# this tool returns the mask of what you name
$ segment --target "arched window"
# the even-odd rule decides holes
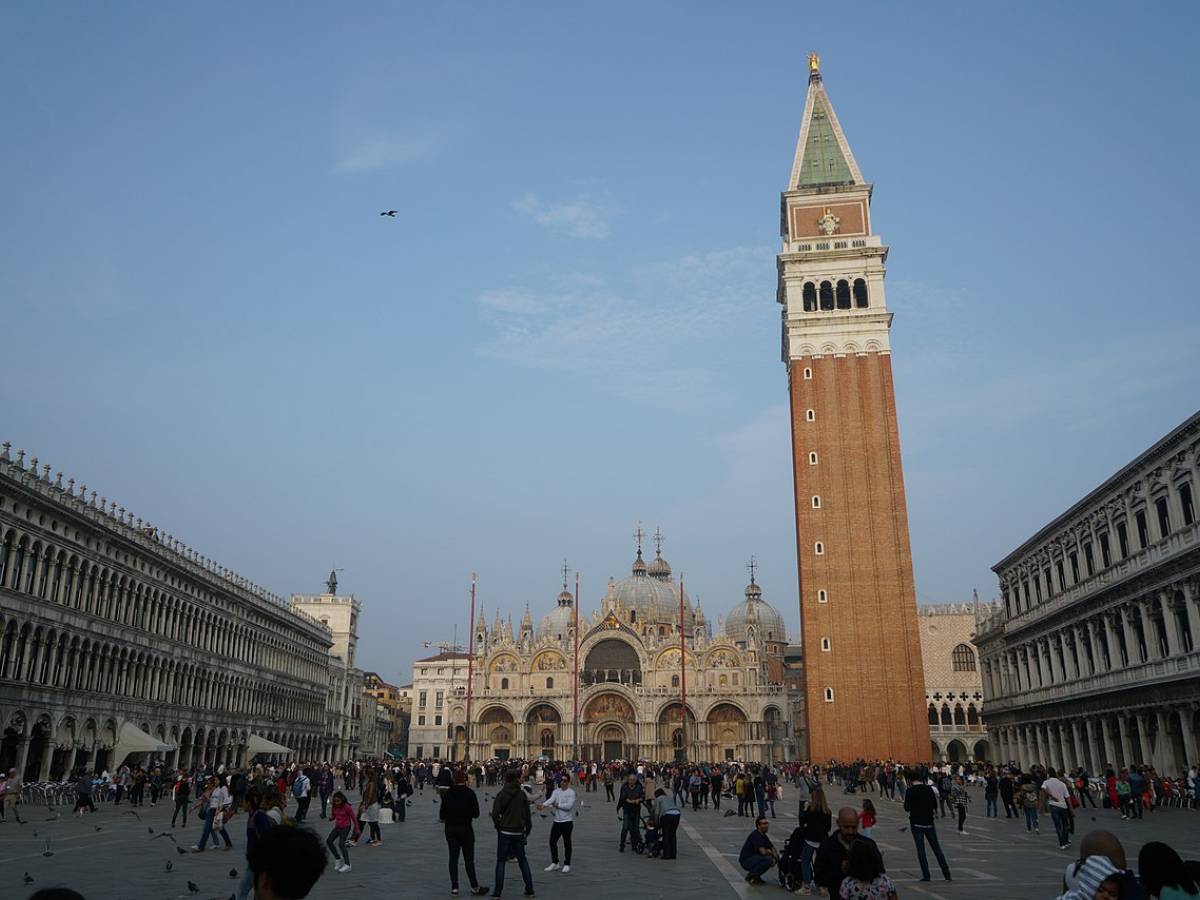
[[[814,547],[814,551],[816,555],[824,555],[825,551],[824,546],[822,542],[816,542]]]
[[[554,681],[553,677],[547,677],[546,682],[546,687],[548,690],[554,688]]]
[[[809,465],[816,465],[818,462],[818,453],[814,451],[809,453]]]
[[[806,421],[811,422],[815,422],[815,411],[812,409],[807,409],[805,415]]]
[[[845,280],[838,280],[836,288],[836,305],[838,310],[849,310],[851,307],[851,295],[849,283]]]
[[[834,692],[832,687],[826,687],[824,691],[824,697],[825,701],[830,703],[834,702]]]
[[[554,734],[552,730],[547,728],[541,731],[540,740],[540,744],[543,749],[548,749],[553,748],[555,743]]]
[[[967,723],[970,725],[979,725],[979,718],[978,711],[973,703],[967,707]]]
[[[869,304],[867,286],[864,279],[860,278],[854,280],[853,287],[853,292],[855,307],[861,309],[868,308]]]
[[[671,680],[671,688],[678,688],[680,685],[680,675],[672,675]]]
[[[938,724],[938,717],[935,705],[931,703],[928,708],[928,723],[935,726]]]
[[[834,292],[832,284],[828,281],[824,281],[820,283],[819,294],[819,301],[820,309],[824,311],[830,311],[834,309]]]
[[[637,619],[637,614],[636,610],[630,610],[630,623],[636,623]]]
[[[821,498],[817,495],[812,495],[811,502],[812,508],[817,509],[821,509]]]
[[[974,651],[967,644],[963,643],[956,646],[952,652],[952,662],[953,670],[958,672],[976,671],[976,659]]]
[[[829,652],[831,649],[831,643],[829,637],[823,637],[821,640],[821,650],[824,652]]]
[[[507,690],[509,687],[509,678],[502,678],[500,686],[502,690]]]
[[[941,724],[945,726],[949,726],[953,724],[952,715],[948,704],[943,704],[941,711]]]
[[[803,378],[806,380],[812,380],[812,371],[811,367],[805,367],[803,371]]]
[[[803,297],[803,308],[805,312],[813,312],[817,310],[817,299],[816,288],[812,282],[806,282],[803,287],[802,295]]]
[[[828,603],[828,595],[826,589],[819,589],[818,592],[818,603]]]
[[[956,705],[954,712],[954,724],[961,726],[966,724],[965,714],[961,705]]]

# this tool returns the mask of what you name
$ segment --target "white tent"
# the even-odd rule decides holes
[[[247,760],[261,754],[291,754],[293,751],[289,748],[252,733],[247,740],[246,751]]]
[[[173,746],[162,742],[157,738],[145,732],[130,722],[124,722],[120,728],[117,741],[113,749],[112,760],[118,765],[123,762],[128,755],[146,753],[167,753],[177,748]]]

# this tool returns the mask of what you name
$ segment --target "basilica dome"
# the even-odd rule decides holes
[[[539,639],[548,637],[555,640],[564,640],[569,634],[574,622],[574,598],[564,581],[563,589],[558,596],[556,607],[544,617],[538,628],[537,635]]]
[[[627,612],[636,612],[636,622],[654,624],[679,624],[679,586],[669,578],[670,568],[660,556],[650,565],[656,569],[652,576],[639,550],[628,577],[616,582],[611,586],[612,596],[619,600]],[[684,594],[685,621],[691,622],[692,611],[690,601]]]
[[[786,627],[783,617],[777,609],[762,599],[761,588],[752,580],[745,590],[745,599],[731,610],[725,620],[724,631],[735,643],[745,643],[747,639],[747,627],[752,617],[757,619],[757,638],[760,645],[765,641],[786,643]]]

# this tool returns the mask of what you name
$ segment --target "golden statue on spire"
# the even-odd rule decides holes
[[[820,63],[820,58],[817,53],[811,51],[808,57],[808,64],[810,73],[819,73]]]

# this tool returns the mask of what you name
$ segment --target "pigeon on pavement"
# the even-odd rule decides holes
[[[187,886],[189,893],[194,894],[199,892],[199,887],[195,883],[190,880],[187,881]]]
[[[26,871],[24,874],[24,884],[29,885],[34,883],[33,877]]]
[[[238,878],[238,872],[236,868],[230,869],[229,876],[231,878]]]

